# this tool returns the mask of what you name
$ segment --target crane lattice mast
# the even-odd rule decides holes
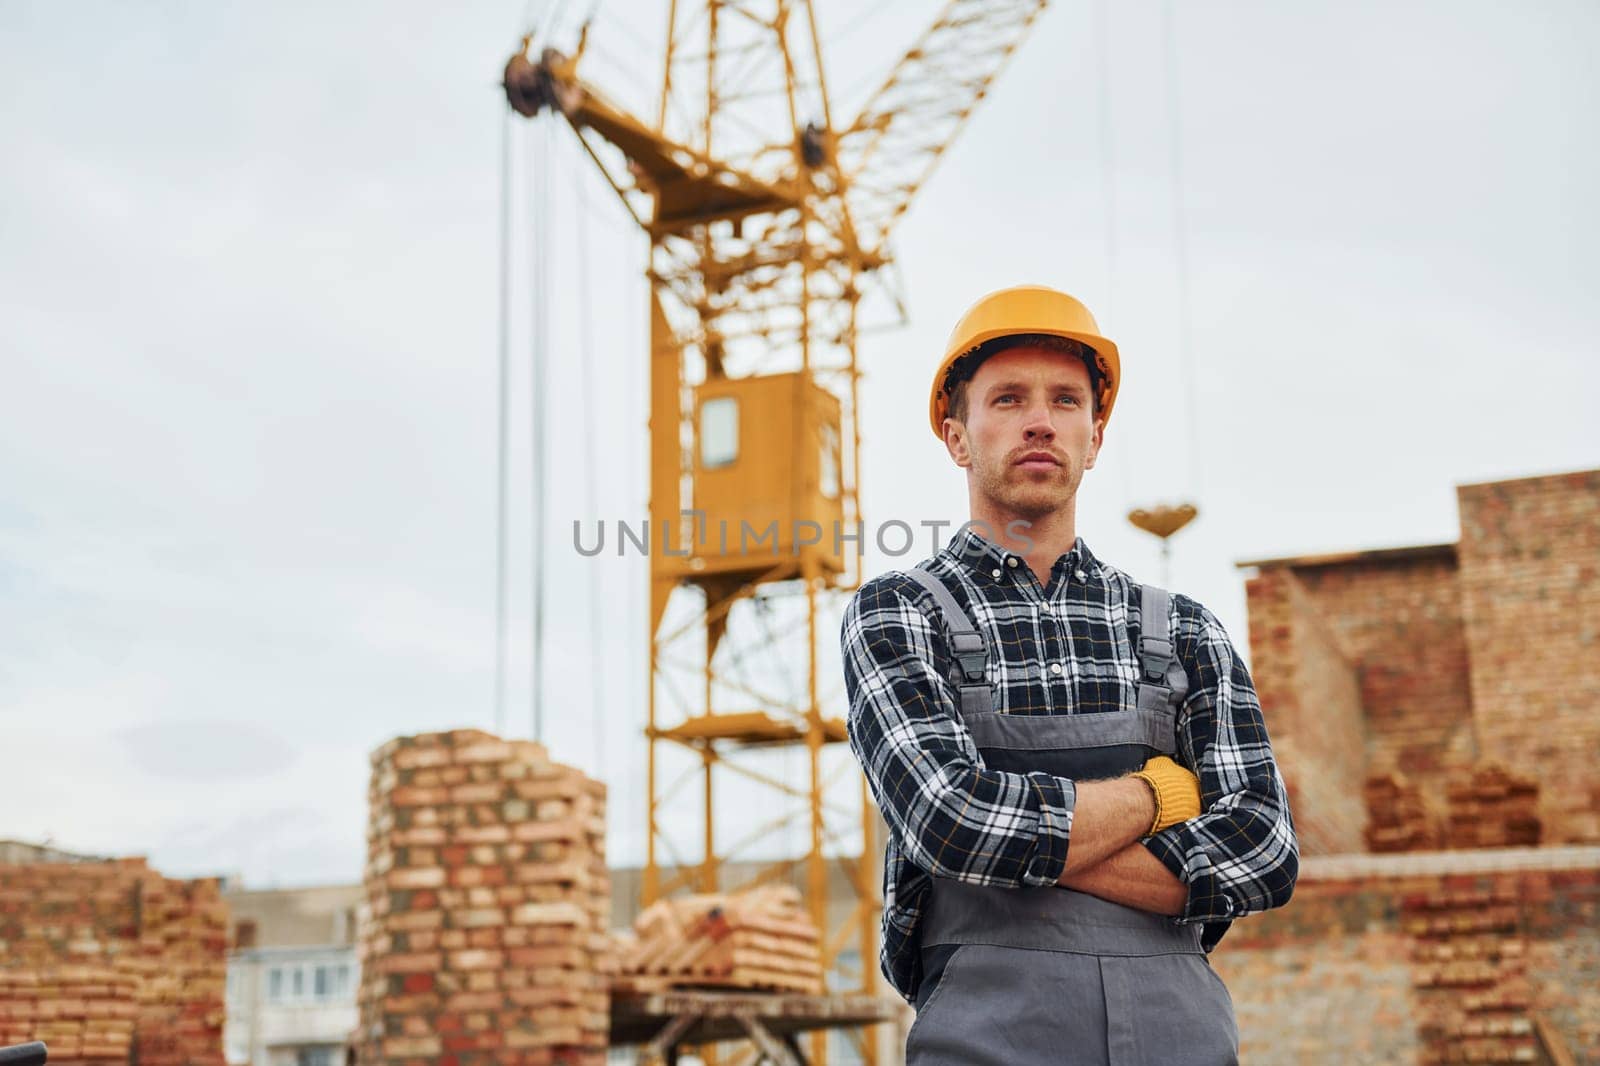
[[[526,40],[504,70],[510,106],[530,119],[548,109],[562,115],[650,243],[650,532],[650,652],[647,858],[642,903],[676,892],[732,890],[727,863],[802,820],[809,834],[805,852],[758,868],[745,884],[783,879],[803,865],[806,901],[823,936],[824,967],[833,971],[853,939],[860,963],[841,983],[870,993],[876,987],[879,823],[863,779],[846,753],[842,683],[818,677],[819,640],[835,644],[842,600],[861,583],[861,541],[842,538],[860,530],[859,313],[863,295],[886,275],[892,230],[1048,0],[952,0],[893,68],[853,121],[839,126],[832,111],[813,2],[806,0],[670,0],[665,62],[657,107],[648,120],[628,112],[579,75],[588,26],[571,54]],[[723,839],[713,786],[718,768],[772,794],[771,816],[732,842]],[[698,860],[663,813],[697,779],[702,807]],[[805,752],[807,785],[796,789],[762,764],[774,750]],[[847,915],[830,923],[827,865],[838,860],[855,895]]]

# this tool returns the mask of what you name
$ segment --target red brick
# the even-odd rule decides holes
[[[605,977],[611,945],[604,929],[609,907],[603,852],[603,790],[577,772],[550,762],[543,748],[474,732],[401,739],[383,746],[374,760],[367,888],[370,918],[362,927],[362,955],[369,975],[401,971],[386,980],[362,980],[360,1033],[389,1034],[389,1039],[363,1039],[360,1060],[397,1066],[448,1060],[462,1066],[514,1066],[519,1063],[599,1063],[607,1029]],[[515,924],[538,916],[528,906],[567,906],[566,925]],[[567,824],[512,844],[510,832],[556,816],[568,818]],[[507,1049],[502,1033],[539,1032],[540,1039],[526,1048]],[[437,1042],[439,1052],[429,1056],[394,1040],[426,1038]],[[413,749],[450,754],[450,762],[432,754],[398,768],[398,756]],[[582,1011],[556,1018],[548,1011],[575,996]],[[527,967],[507,966],[507,950],[517,951]],[[518,786],[530,786],[528,798],[505,799]]]

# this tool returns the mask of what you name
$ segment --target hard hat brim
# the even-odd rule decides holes
[[[988,343],[1008,336],[1029,335],[1054,336],[1077,341],[1095,353],[1104,373],[1104,382],[1097,419],[1103,424],[1109,419],[1121,381],[1120,354],[1115,343],[1096,333],[1029,326],[1022,328],[1012,326],[981,331],[965,339],[960,348],[948,352],[936,371],[930,401],[930,425],[936,437],[943,441],[943,421],[948,415],[948,396],[943,389],[944,380],[951,367],[957,360]]]

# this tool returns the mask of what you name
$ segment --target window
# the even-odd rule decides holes
[[[352,997],[352,967],[348,964],[340,964],[335,968],[332,998],[342,1000]]]
[[[343,1057],[339,1055],[340,1048],[333,1045],[318,1045],[299,1048],[296,1053],[295,1066],[340,1066]]]
[[[353,998],[355,981],[355,967],[347,962],[284,962],[267,970],[267,1001],[276,1004],[299,1004],[347,1002]]]
[[[256,946],[258,931],[257,922],[252,919],[241,919],[235,924],[234,937],[234,949],[249,949]]]
[[[840,492],[839,449],[839,436],[837,427],[830,424],[823,424],[821,430],[820,476],[819,486],[822,497],[829,500],[838,499]]]
[[[705,469],[716,469],[732,465],[737,460],[739,448],[739,419],[738,400],[734,397],[720,397],[705,400],[701,406],[700,421],[701,467]]]

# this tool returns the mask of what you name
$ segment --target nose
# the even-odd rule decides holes
[[[1029,404],[1024,423],[1024,437],[1030,442],[1047,443],[1054,440],[1055,432],[1051,417],[1049,402],[1038,402]]]

